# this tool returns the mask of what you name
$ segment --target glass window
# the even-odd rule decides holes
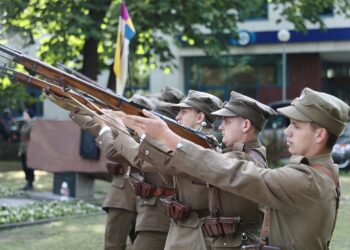
[[[221,57],[220,60],[214,60],[208,57],[197,57],[185,58],[185,85],[186,91],[193,89],[211,92],[221,93],[218,95],[224,99],[228,99],[232,89],[257,99],[257,91],[259,87],[278,86],[281,81],[280,79],[281,73],[281,55],[243,55],[241,56],[231,56]]]

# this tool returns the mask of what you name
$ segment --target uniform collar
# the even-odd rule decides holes
[[[331,153],[325,153],[327,154],[323,154],[315,156],[309,157],[307,158],[310,164],[318,163],[333,164],[334,164],[334,161],[333,161]]]
[[[262,146],[259,140],[254,140],[254,141],[243,143],[234,143],[233,146],[225,149],[225,152],[238,151],[242,152],[251,149],[255,148],[253,149],[260,148]]]
[[[323,154],[315,156],[309,157],[302,156],[298,155],[292,155],[289,160],[289,163],[295,163],[300,164],[300,163],[308,165],[311,165],[317,163],[321,163],[329,165],[330,164],[334,164],[331,154],[332,153],[326,153],[328,154]]]

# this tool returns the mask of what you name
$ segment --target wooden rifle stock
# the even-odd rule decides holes
[[[77,89],[90,95],[104,103],[112,109],[119,110],[131,115],[144,116],[142,110],[144,107],[128,100],[121,96],[112,93],[106,89],[98,85],[96,85],[60,70],[37,59],[29,56],[19,51],[0,44],[0,51],[12,57],[11,60],[16,62],[22,65],[26,68],[51,80],[56,84],[63,87],[71,87]],[[210,148],[216,144],[214,140],[195,130],[183,126],[179,124],[174,120],[154,112],[154,114],[163,119],[174,132],[180,136],[206,148]]]
[[[52,92],[54,94],[60,97],[69,98],[70,95],[81,103],[85,105],[89,108],[97,112],[100,112],[84,98],[90,98],[88,97],[83,97],[78,94],[73,92],[72,90],[68,90],[66,91],[62,89],[62,88],[43,80],[37,78],[17,71],[12,69],[5,66],[0,65],[0,71],[4,74],[5,74],[21,83],[46,91],[48,90]],[[104,104],[100,102],[96,102],[96,100],[88,100],[94,103],[98,108],[105,108],[108,107]]]

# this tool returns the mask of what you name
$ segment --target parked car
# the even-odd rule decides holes
[[[267,152],[267,158],[269,165],[276,166],[281,165],[277,162],[282,161],[289,158],[290,154],[287,147],[286,142],[286,138],[284,134],[284,130],[289,124],[289,119],[282,115],[278,114],[268,119],[264,128],[260,134],[260,140],[266,148]],[[288,101],[279,101],[268,104],[271,107],[276,110],[282,107],[289,106],[291,101],[287,100]]]
[[[335,163],[339,165],[339,169],[350,169],[350,123],[347,123],[347,124],[343,132],[339,137],[336,143],[333,148],[332,152],[332,156]]]

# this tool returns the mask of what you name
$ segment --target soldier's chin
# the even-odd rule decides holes
[[[293,148],[289,147],[288,147],[288,150],[291,155],[296,155],[295,149],[294,151]]]

